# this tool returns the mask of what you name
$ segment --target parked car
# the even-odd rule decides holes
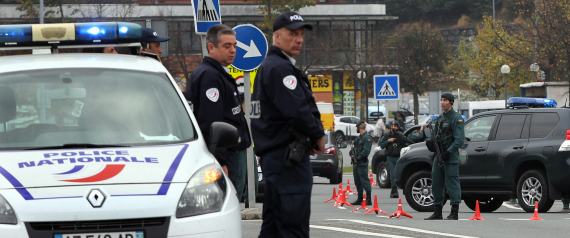
[[[475,202],[479,199],[481,212],[491,212],[497,209],[512,195],[516,195],[520,206],[525,212],[533,212],[538,201],[538,212],[546,212],[552,207],[554,200],[570,196],[570,166],[567,162],[570,152],[570,110],[566,108],[539,108],[523,109],[522,108],[483,112],[475,115],[465,123],[465,143],[459,148],[459,177],[461,184],[462,199],[469,208],[475,209]],[[403,189],[408,203],[416,211],[433,211],[433,197],[431,193],[431,181],[432,153],[427,150],[424,143],[418,143],[402,149],[401,156],[396,165],[396,184]]]
[[[414,113],[414,105],[413,100],[410,100],[410,101],[402,103],[397,111],[399,113],[407,117],[413,115]],[[423,101],[419,101],[419,114],[422,115],[428,115],[429,113],[429,108],[425,102]]]
[[[358,135],[356,128],[356,124],[361,121],[362,121],[359,117],[353,116],[335,115],[335,119],[334,134],[337,141],[350,140],[357,137]],[[374,126],[370,124],[366,123],[366,129],[369,134],[373,137],[378,137],[374,131]]]
[[[317,105],[319,112],[321,116],[321,120],[324,130],[333,130],[334,128],[334,112],[333,105],[332,103],[318,102],[317,101]]]
[[[384,104],[381,103],[383,102],[377,101],[378,104],[374,103],[373,106],[371,102],[368,107],[368,122],[375,122],[379,119],[383,117],[388,117],[386,108]]]

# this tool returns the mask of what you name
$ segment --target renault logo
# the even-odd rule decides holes
[[[103,204],[105,200],[105,195],[98,189],[92,189],[87,197],[87,199],[91,205],[95,208],[100,208]]]

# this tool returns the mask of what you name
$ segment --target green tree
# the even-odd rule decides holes
[[[243,0],[246,2],[252,2],[256,4],[259,4],[258,11],[260,15],[264,16],[263,22],[259,24],[259,27],[267,29],[268,42],[272,43],[273,23],[276,17],[280,14],[287,11],[298,11],[302,8],[308,6],[315,6],[315,0],[250,0]]]
[[[428,24],[419,23],[410,25],[407,27],[400,27],[395,34],[389,37],[385,43],[385,47],[393,47],[398,50],[396,55],[394,64],[398,67],[398,72],[400,76],[400,85],[412,92],[414,101],[414,120],[418,122],[419,106],[418,96],[426,92],[430,85],[431,79],[441,74],[451,59],[450,48],[444,42],[439,30],[431,28]]]

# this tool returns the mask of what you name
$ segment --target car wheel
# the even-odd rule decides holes
[[[405,197],[408,204],[415,210],[419,212],[432,212],[434,208],[433,209],[433,204],[435,200],[432,193],[432,185],[431,172],[426,170],[422,170],[413,174],[407,181],[404,190]]]
[[[524,173],[519,180],[517,187],[517,196],[519,204],[524,211],[529,212],[534,212],[535,206],[535,202],[538,202],[538,212],[546,212],[553,206],[554,200],[550,199],[549,195],[549,191],[548,184],[544,171],[540,170],[531,170]]]
[[[344,133],[341,131],[336,131],[335,133],[335,137],[337,142],[340,143],[344,141]]]
[[[343,181],[342,180],[343,174],[341,169],[341,172],[334,174],[331,175],[329,179],[330,180],[330,184],[338,184]]]
[[[495,197],[483,197],[485,198],[480,198],[479,201],[480,212],[485,213],[489,213],[494,211],[498,209],[502,206],[503,202],[503,201]],[[465,205],[471,209],[471,210],[475,211],[476,207],[476,201],[478,200],[470,197],[466,197],[462,200],[464,200]]]
[[[391,187],[391,183],[389,175],[389,172],[387,168],[386,162],[380,162],[376,171],[376,180],[380,188],[389,188]]]

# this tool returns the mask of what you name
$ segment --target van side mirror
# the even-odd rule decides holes
[[[228,148],[237,145],[239,142],[239,133],[236,127],[224,122],[213,122],[210,128],[210,140],[208,144],[208,148],[211,154],[215,154],[216,149]]]
[[[341,143],[339,146],[339,148],[347,148],[347,144],[345,143]]]

